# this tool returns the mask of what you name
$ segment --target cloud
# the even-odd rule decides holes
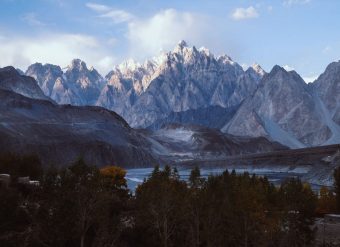
[[[114,24],[118,24],[122,23],[129,22],[135,18],[134,15],[124,10],[118,9],[113,8],[108,6],[94,3],[87,3],[86,6],[92,10],[101,14],[97,17],[103,18],[107,18],[111,20]]]
[[[56,64],[56,65],[65,66],[69,64],[72,59],[79,58],[87,62],[93,62],[88,66],[92,65],[102,73],[106,73],[113,67],[115,60],[113,56],[108,56],[109,52],[97,39],[91,36],[79,34],[61,33],[42,33],[38,36],[32,37],[27,37],[12,35],[2,35],[0,32],[0,36],[3,36],[7,38],[0,39],[0,55],[1,53],[0,67],[11,65],[18,67],[24,70],[31,64],[36,62]]]
[[[197,45],[204,45],[210,47],[212,43],[220,40],[216,38],[214,33],[207,35],[211,27],[211,19],[205,16],[189,12],[184,12],[173,9],[168,9],[162,10],[150,16],[144,17],[133,16],[124,12],[116,12],[110,6],[88,3],[86,6],[97,13],[99,17],[111,19],[113,23],[124,22],[123,36],[119,38],[105,35],[100,38],[94,36],[76,33],[58,32],[54,32],[42,29],[34,35],[28,35],[17,33],[10,33],[6,31],[0,31],[0,52],[1,56],[0,67],[11,65],[24,70],[31,64],[36,62],[56,64],[62,67],[67,66],[73,58],[79,58],[88,63],[88,66],[93,66],[103,74],[112,69],[115,64],[128,57],[132,57],[138,60],[142,60],[149,58],[158,54],[161,49],[167,51],[172,49],[178,41],[184,39],[190,43],[193,42]],[[121,47],[117,48],[118,43]]]
[[[94,3],[86,3],[86,6],[92,10],[98,12],[107,12],[111,10],[111,8],[105,5],[98,4]]]
[[[177,42],[183,39],[190,42],[190,41],[195,40],[196,44],[203,42],[207,39],[208,27],[208,22],[205,17],[188,12],[181,12],[174,9],[165,9],[148,18],[142,19],[136,19],[130,22],[128,26],[128,31],[125,37],[129,40],[130,55],[138,59],[153,56],[163,50],[171,50]]]
[[[252,6],[251,6],[247,8],[236,8],[233,12],[231,16],[231,18],[237,21],[248,19],[256,18],[259,17],[259,14],[256,9]]]
[[[134,19],[134,16],[130,13],[123,10],[113,9],[109,11],[108,12],[101,15],[98,17],[104,18],[112,19],[113,23],[117,24],[121,23],[128,22]]]
[[[307,4],[311,2],[311,0],[284,0],[283,3],[283,5],[287,6],[298,5],[302,5]]]
[[[241,66],[245,72],[249,67],[250,66],[246,63],[242,63]]]
[[[35,13],[31,12],[32,13],[27,13],[24,15],[23,15],[21,19],[25,22],[31,26],[46,26],[46,24],[37,19],[37,17]]]
[[[309,76],[303,77],[303,78],[306,83],[311,83],[315,81],[318,77],[317,75],[311,75],[313,76]]]
[[[294,68],[288,65],[284,65],[283,68],[287,71],[291,71],[296,70]]]
[[[211,33],[208,21],[208,17],[191,12],[179,11],[175,9],[167,9],[161,10],[149,16],[143,17],[134,15],[131,13],[124,10],[118,9],[109,6],[88,2],[86,6],[97,13],[99,18],[105,18],[108,20],[105,24],[125,24],[123,28],[123,38],[126,42],[122,45],[127,49],[127,56],[138,60],[142,60],[156,55],[161,51],[167,51],[173,48],[179,40],[185,40],[189,42],[193,41],[196,44],[203,44],[208,45],[212,42],[216,42],[215,34]],[[115,39],[110,39],[105,43],[110,46],[115,45],[118,41]],[[211,35],[206,35],[208,31]],[[208,40],[211,42],[204,42]]]
[[[113,38],[109,38],[106,42],[107,44],[111,46],[115,46],[117,44],[118,40],[116,38],[112,37]]]
[[[323,54],[328,54],[332,51],[332,47],[328,45],[328,46],[325,47],[322,51]]]

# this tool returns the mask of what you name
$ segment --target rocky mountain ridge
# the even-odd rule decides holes
[[[94,69],[88,70],[84,62],[78,59],[73,60],[65,72],[58,66],[47,64],[43,65],[38,63],[32,65],[27,69],[26,74],[36,79],[46,95],[50,97],[60,104],[85,105],[98,105],[114,111],[121,115],[134,127],[147,127],[156,121],[166,117],[170,113],[214,106],[218,106],[226,108],[233,107],[240,104],[242,100],[255,90],[259,81],[266,72],[257,64],[243,72],[242,67],[226,55],[216,57],[206,48],[197,49],[187,45],[185,41],[180,41],[172,52],[164,53],[142,64],[129,60],[117,66],[103,78]]]
[[[317,146],[327,142],[332,136],[340,133],[332,132],[331,123],[324,121],[324,114],[326,114],[320,106],[322,102],[317,100],[314,96],[314,88],[308,86],[298,74],[294,71],[288,72],[279,66],[275,66],[270,73],[264,76],[256,92],[242,104],[233,118],[227,125],[222,128],[222,131],[236,135],[243,135],[256,137],[259,136],[267,136],[285,145],[296,148],[301,148],[307,146]]]
[[[192,159],[199,157],[209,158],[213,153],[223,157],[231,154],[252,153],[262,151],[271,151],[286,148],[264,139],[254,145],[254,138],[243,138],[241,146],[239,139],[215,130],[186,127],[186,133],[193,135],[187,140],[177,141],[159,133],[169,133],[169,128],[157,131],[141,130],[131,128],[123,118],[114,112],[98,106],[84,106],[58,105],[44,95],[33,78],[21,75],[12,66],[0,70],[0,153],[37,154],[46,165],[52,164],[61,166],[68,165],[80,157],[90,164],[101,166],[112,164],[124,167],[151,167],[160,164],[177,161],[178,156],[170,146],[177,145],[176,149],[187,150],[185,156]],[[172,127],[173,133],[182,133],[184,127]],[[214,136],[219,140],[218,144],[214,144]],[[17,87],[2,87],[2,85],[13,85]],[[221,149],[224,142],[229,144]],[[36,89],[40,94],[36,94],[32,89]],[[194,140],[195,146],[191,145]]]
[[[101,106],[114,111],[121,115],[132,127],[156,129],[167,123],[194,124],[215,128],[220,128],[226,133],[236,135],[256,137],[263,136],[294,148],[340,143],[340,62],[331,63],[323,74],[313,83],[307,85],[295,71],[288,72],[279,66],[274,66],[268,75],[257,63],[245,70],[227,55],[215,56],[207,49],[188,46],[185,41],[180,41],[173,50],[147,61],[142,64],[130,60],[116,66],[104,78],[94,69],[88,69],[83,61],[76,59],[63,71],[59,66],[35,64],[29,67],[25,74],[35,78],[45,94],[60,104],[85,105],[94,105]]]

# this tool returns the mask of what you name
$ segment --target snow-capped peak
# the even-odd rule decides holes
[[[117,67],[122,73],[126,73],[128,71],[134,71],[138,68],[142,66],[139,63],[132,59],[129,59],[125,61],[117,66]]]
[[[157,56],[153,57],[152,60],[148,60],[148,62],[150,62],[158,66],[159,66],[164,63],[167,59],[168,55],[166,52],[162,52]]]
[[[209,49],[208,49],[205,47],[201,47],[197,50],[199,50],[199,52],[204,53],[202,54],[206,54],[204,55],[211,57],[209,56],[213,56]]]
[[[261,66],[257,63],[254,63],[251,67],[255,72],[261,76],[264,76],[266,72],[265,72]]]
[[[219,56],[217,59],[218,61],[223,63],[224,64],[229,64],[233,65],[235,62],[227,55],[226,54]]]

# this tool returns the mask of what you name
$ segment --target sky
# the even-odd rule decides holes
[[[57,64],[65,68],[73,58],[79,58],[85,61],[89,67],[93,66],[105,76],[116,65],[128,59],[133,59],[140,62],[158,55],[162,51],[171,51],[180,40],[184,40],[190,45],[198,48],[204,46],[216,55],[226,54],[241,65],[248,66],[257,62],[268,72],[276,63],[290,70],[295,70],[307,81],[311,81],[323,72],[328,64],[340,60],[340,1],[336,0],[179,0],[91,0],[87,1],[73,0],[0,0],[0,67],[12,65],[26,71],[28,65],[36,62]]]

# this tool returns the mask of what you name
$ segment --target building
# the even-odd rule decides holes
[[[40,186],[40,181],[34,180],[30,180],[30,177],[19,177],[17,181],[20,184],[29,185]]]

